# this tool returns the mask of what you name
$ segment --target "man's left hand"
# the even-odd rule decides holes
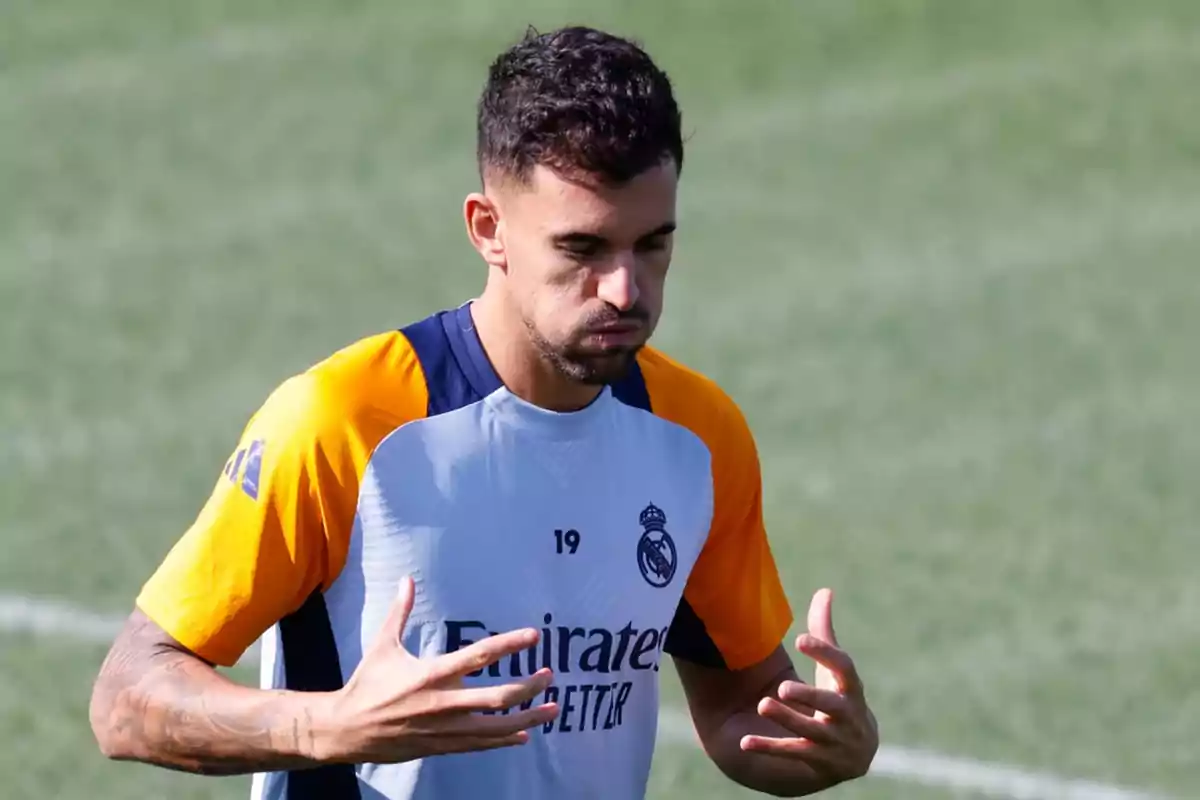
[[[832,623],[832,591],[823,588],[814,595],[808,614],[808,632],[798,636],[796,648],[816,662],[814,685],[809,685],[796,681],[784,681],[778,685],[777,697],[766,696],[758,704],[757,713],[796,735],[792,737],[745,735],[740,742],[741,750],[787,759],[811,772],[811,780],[830,786],[866,775],[879,746],[877,722],[865,699],[864,688],[851,657],[838,646]]]

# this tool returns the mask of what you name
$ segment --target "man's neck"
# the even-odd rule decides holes
[[[485,291],[480,298],[472,301],[470,309],[474,326],[484,351],[501,381],[509,391],[527,402],[553,411],[566,412],[578,410],[590,404],[600,393],[602,387],[585,385],[567,379],[552,366],[533,345],[523,324],[503,303],[503,299]]]

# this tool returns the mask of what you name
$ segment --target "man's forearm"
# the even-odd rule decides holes
[[[102,668],[93,695],[90,713],[92,726],[102,751],[112,759],[141,761],[193,773],[223,775],[313,767],[319,764],[320,710],[324,695],[259,690],[238,685],[190,654],[161,647],[148,656],[145,649],[133,646],[139,633],[136,627],[123,633]]]

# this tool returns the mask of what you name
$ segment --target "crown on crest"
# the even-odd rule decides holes
[[[640,524],[644,527],[661,526],[666,524],[666,516],[663,511],[651,503],[640,513]]]

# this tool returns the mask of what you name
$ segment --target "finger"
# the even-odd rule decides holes
[[[767,697],[760,701],[757,708],[759,715],[776,723],[791,733],[814,742],[829,744],[837,744],[840,740],[837,730],[830,724],[802,714],[776,699]]]
[[[852,659],[847,653],[836,646],[807,634],[800,634],[795,645],[804,654],[826,668],[835,676],[840,691],[844,694],[859,697],[863,692],[862,683]]]
[[[454,652],[437,657],[430,665],[430,678],[435,681],[463,676],[484,668],[504,657],[528,649],[537,643],[540,635],[536,629],[529,628],[490,636]]]
[[[400,647],[403,631],[413,607],[415,592],[415,588],[413,580],[410,576],[406,576],[400,580],[397,594],[390,608],[375,642],[375,647],[386,646]]]
[[[524,745],[528,743],[530,736],[525,730],[502,737],[459,737],[439,742],[441,753],[446,754],[451,753],[474,752]]]
[[[530,739],[530,734],[526,731],[520,731],[506,736],[493,737],[471,736],[432,736],[424,740],[422,750],[429,746],[439,755],[480,751],[526,745]],[[386,743],[379,750],[368,754],[372,763],[388,764],[408,761],[413,758],[411,743],[407,741],[397,749],[390,749]]]
[[[440,727],[442,731],[455,736],[488,738],[505,737],[546,724],[556,719],[559,713],[558,703],[546,703],[536,707],[503,715],[462,714],[446,717]]]
[[[847,717],[851,712],[851,703],[841,694],[794,681],[786,681],[781,683],[777,692],[779,699],[786,704],[801,713],[819,711],[831,717]]]
[[[786,705],[799,713],[809,717],[813,717],[823,713],[801,702],[795,701],[787,701]]]
[[[833,594],[832,589],[824,588],[817,591],[812,598],[807,619],[808,631],[811,635],[837,646],[837,641],[832,620],[832,606]]]
[[[741,750],[745,751],[788,758],[794,762],[806,765],[813,776],[827,774],[828,768],[839,763],[838,749],[802,738],[779,738],[754,735],[746,735],[740,741]]]
[[[486,711],[497,712],[506,710],[530,701],[545,691],[553,681],[553,672],[544,668],[526,680],[497,686],[464,688],[441,693],[435,707],[436,711]]]

